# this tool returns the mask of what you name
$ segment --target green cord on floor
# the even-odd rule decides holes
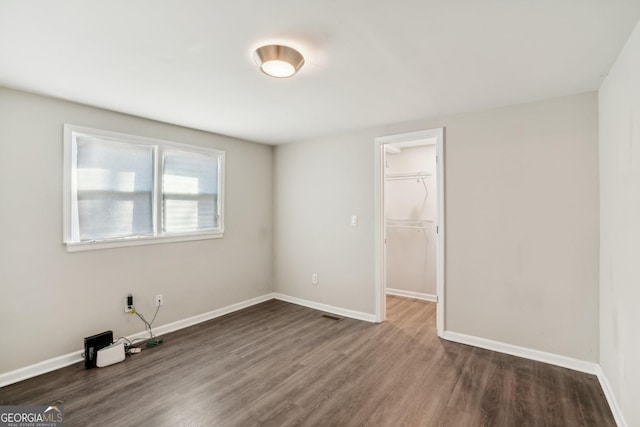
[[[147,340],[146,345],[148,347],[154,347],[159,345],[163,342],[163,338],[154,338]]]

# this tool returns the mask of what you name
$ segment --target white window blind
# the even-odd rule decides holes
[[[77,141],[77,162],[76,166],[77,194],[77,210],[78,236],[80,241],[147,235],[153,236],[152,206],[153,202],[153,165],[154,153],[152,147],[95,139],[88,137],[79,137]]]
[[[210,238],[223,237],[223,208],[224,152],[212,149],[92,129],[65,124],[64,211],[64,240],[69,251]]]
[[[162,193],[163,207],[163,231],[168,233],[201,231],[215,229],[218,224],[217,204],[218,174],[218,160],[217,156],[173,150],[166,150],[163,156],[163,189]]]

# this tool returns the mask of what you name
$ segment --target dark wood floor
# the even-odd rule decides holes
[[[0,404],[41,405],[61,402],[65,407],[65,426],[99,425],[104,426],[174,426],[178,425],[231,426],[271,425],[350,426],[615,426],[614,421],[596,378],[582,373],[472,347],[440,340],[435,334],[435,304],[397,297],[388,297],[388,321],[379,325],[348,319],[338,321],[323,317],[318,311],[274,300],[165,336],[164,344],[127,358],[125,362],[107,368],[86,370],[78,364],[0,389]]]

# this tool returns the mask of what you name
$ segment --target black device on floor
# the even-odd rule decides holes
[[[84,353],[85,369],[96,368],[97,351],[112,344],[113,340],[113,331],[106,331],[99,334],[92,336],[84,338]]]

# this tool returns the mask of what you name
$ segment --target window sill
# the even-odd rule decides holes
[[[142,237],[121,239],[97,241],[77,242],[78,243],[65,242],[68,252],[75,252],[104,249],[133,246],[149,245],[156,244],[169,243],[221,238],[225,235],[223,231],[217,231],[213,232],[188,234]]]

